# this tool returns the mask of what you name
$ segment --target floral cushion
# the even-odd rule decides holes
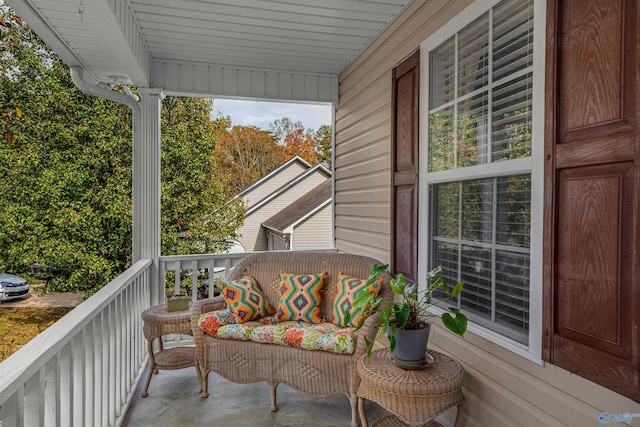
[[[280,277],[280,298],[278,307],[275,316],[277,321],[295,321],[300,320],[315,324],[323,322],[320,310],[321,296],[321,292],[327,273],[304,275],[298,275],[281,272]]]
[[[366,284],[367,280],[355,278],[339,272],[337,284],[337,290],[332,309],[333,316],[331,322],[339,326],[344,326],[345,314],[351,310],[356,295],[360,290],[367,289],[377,297],[384,279],[381,277],[367,288]],[[346,326],[358,326],[362,319],[366,319],[365,315],[361,313],[362,309],[358,308],[351,312],[350,320]]]
[[[269,304],[266,298],[262,292],[255,278],[251,276],[247,276],[235,282],[231,281],[223,284],[221,292],[227,304],[229,309],[233,314],[237,323],[242,323],[273,314],[274,310]]]
[[[256,342],[261,343],[296,347],[308,350],[320,350],[340,354],[350,354],[354,353],[357,334],[353,328],[342,328],[327,322],[312,324],[301,321],[293,321],[277,322],[274,317],[268,317],[240,324],[236,324],[228,309],[201,314],[198,325],[204,332],[217,338]]]

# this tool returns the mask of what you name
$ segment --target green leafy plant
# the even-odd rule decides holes
[[[456,299],[462,291],[464,285],[461,281],[451,288],[443,281],[441,265],[426,273],[427,287],[419,291],[418,283],[409,283],[403,274],[391,275],[390,285],[394,294],[400,296],[399,301],[388,301],[367,291],[368,287],[378,279],[380,275],[389,271],[389,265],[374,265],[367,282],[367,287],[357,293],[353,303],[352,311],[359,308],[366,314],[380,313],[379,319],[375,326],[380,330],[378,338],[386,334],[390,344],[391,351],[395,351],[396,343],[395,335],[398,330],[413,330],[426,328],[435,318],[440,317],[445,327],[459,336],[464,336],[467,328],[468,318],[456,307],[446,307],[444,313],[438,314],[428,310],[432,307],[438,306],[448,300]],[[368,350],[368,356],[370,357],[373,343],[365,337]],[[444,296],[435,300],[432,295],[439,290]],[[363,320],[358,324],[356,329],[360,329],[364,324],[364,318],[369,316],[363,316]],[[345,317],[345,325],[349,322],[351,311]]]

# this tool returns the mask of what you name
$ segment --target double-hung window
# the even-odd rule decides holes
[[[529,346],[532,277],[538,278],[538,273],[532,274],[532,233],[541,233],[532,222],[532,191],[540,180],[532,159],[533,140],[534,116],[534,92],[534,70],[534,0],[505,0],[498,2],[478,2],[421,45],[423,69],[421,109],[423,166],[421,171],[423,207],[423,248],[427,249],[422,263],[423,269],[442,265],[444,278],[452,285],[461,280],[466,285],[458,303],[473,323],[525,348]]]

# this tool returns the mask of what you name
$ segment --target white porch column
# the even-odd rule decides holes
[[[138,90],[141,100],[141,110],[140,117],[134,117],[133,160],[133,227],[132,231],[133,249],[133,263],[141,259],[151,259],[153,263],[151,269],[151,306],[165,301],[159,283],[159,258],[161,250],[160,235],[160,192],[161,178],[160,171],[161,159],[160,155],[161,141],[161,100],[165,97],[161,89],[143,88]]]

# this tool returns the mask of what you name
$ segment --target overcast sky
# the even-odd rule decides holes
[[[331,104],[298,104],[274,102],[221,99],[214,99],[212,117],[214,118],[220,115],[230,117],[233,125],[255,126],[267,130],[270,124],[277,119],[289,117],[293,122],[300,121],[305,129],[311,128],[315,131],[322,125],[331,125]]]

